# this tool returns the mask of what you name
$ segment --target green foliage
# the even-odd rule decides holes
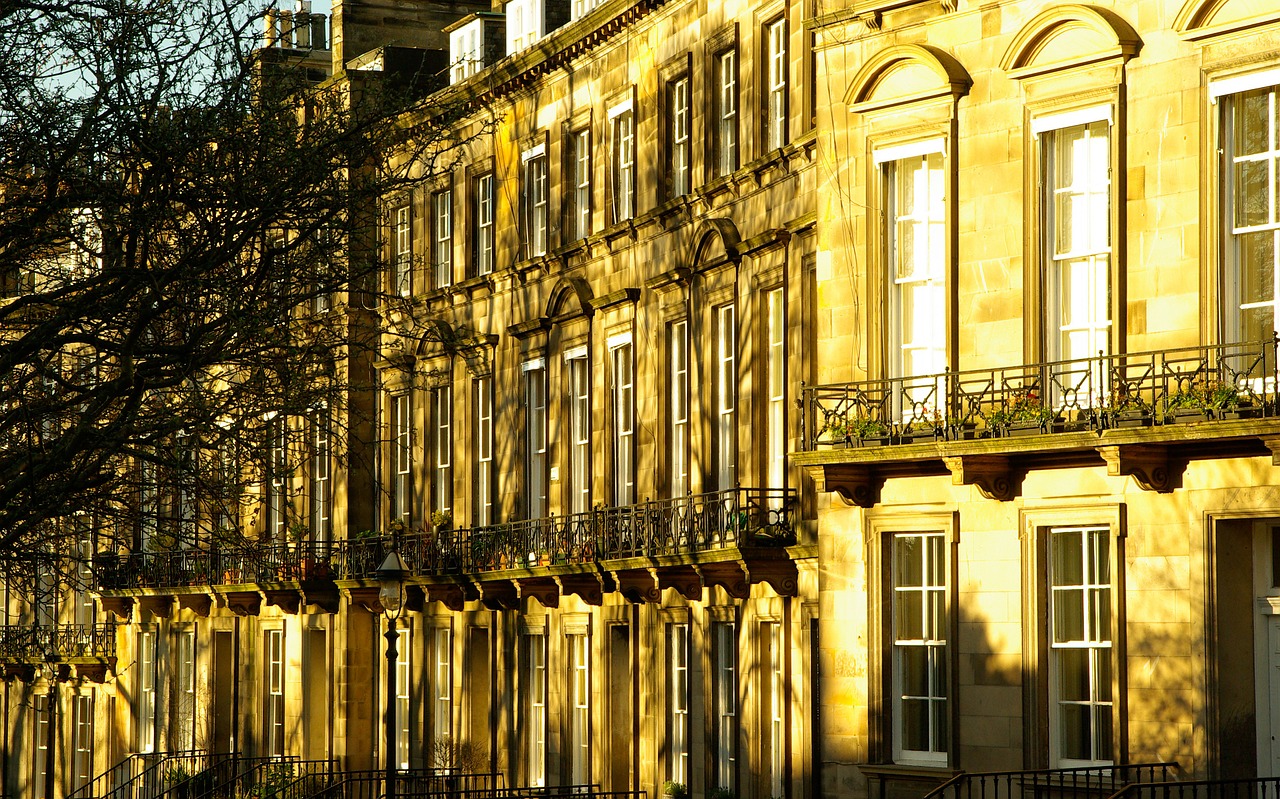
[[[688,795],[687,787],[684,783],[668,780],[663,783],[663,794],[674,799],[685,799]]]
[[[1014,393],[1006,398],[1001,406],[991,413],[989,420],[993,427],[1006,427],[1012,424],[1031,422],[1045,424],[1055,419],[1058,415],[1053,409],[1045,406],[1035,390],[1028,389]]]

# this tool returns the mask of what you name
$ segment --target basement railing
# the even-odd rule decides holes
[[[265,583],[291,581],[369,579],[392,547],[398,551],[414,575],[471,574],[493,570],[587,563],[605,560],[678,556],[736,547],[781,547],[795,543],[795,515],[799,497],[794,489],[737,488],[671,499],[651,500],[624,507],[603,507],[576,514],[469,528],[409,529],[379,534],[368,533],[332,542],[269,543],[234,550],[202,549],[101,555],[94,561],[97,578],[103,590]]]
[[[1254,343],[1217,345],[1092,357],[1085,359],[807,387],[802,392],[802,449],[809,451],[827,448],[900,444],[1174,424],[1202,421],[1277,416],[1277,339]]]
[[[923,799],[1039,799],[1045,797],[1084,799],[1105,799],[1127,785],[1136,783],[1155,784],[1176,779],[1178,768],[1177,762],[1157,763],[1100,765],[1072,768],[958,774],[926,795]]]
[[[1142,782],[1127,785],[1112,794],[1111,799],[1275,799],[1280,796],[1280,777],[1259,777],[1253,778],[1163,782]]]

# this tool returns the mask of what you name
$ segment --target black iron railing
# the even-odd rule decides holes
[[[1042,797],[1064,797],[1078,799],[1104,799],[1127,785],[1135,783],[1156,784],[1175,779],[1178,767],[1176,763],[1150,763],[1142,764],[1099,765],[1075,768],[974,773],[961,773],[927,794],[924,799],[1038,799]]]
[[[433,769],[410,769],[397,771],[395,777],[395,795],[403,799],[497,799],[506,796],[502,773],[443,773]],[[336,799],[379,799],[387,795],[385,770],[370,771],[349,771],[336,774],[332,789],[322,795]]]
[[[0,625],[0,662],[16,662],[25,663],[83,658],[110,658],[116,655],[115,623],[110,622],[96,625]]]
[[[1277,416],[1277,340],[1253,343],[1205,346],[978,370],[808,387],[803,390],[803,450],[837,446],[903,443],[1040,433],[1098,430],[1112,427],[1173,424],[1255,416]]]
[[[1143,782],[1126,785],[1112,795],[1112,799],[1277,799],[1280,795],[1280,777],[1258,777],[1260,778],[1164,782]]]
[[[791,489],[738,488],[672,499],[654,500],[623,507],[605,507],[570,515],[469,528],[401,531],[382,535],[365,534],[329,543],[263,544],[232,550],[187,550],[99,556],[94,562],[99,586],[105,590],[183,586],[231,585],[268,582],[369,579],[391,549],[398,551],[413,574],[423,576],[478,573],[493,570],[687,554],[734,547],[783,546],[795,543],[796,492]]]

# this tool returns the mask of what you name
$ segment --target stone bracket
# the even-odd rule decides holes
[[[1020,494],[1022,477],[1012,468],[1008,457],[1003,455],[964,455],[944,457],[944,462],[951,472],[953,485],[974,485],[984,497],[1001,501],[1010,501]]]
[[[590,605],[599,606],[603,604],[603,595],[606,590],[612,590],[612,584],[606,587],[606,580],[612,583],[607,574],[599,572],[559,575],[553,578],[559,585],[563,594],[572,594],[577,595],[585,602]]]
[[[614,581],[623,597],[633,603],[638,604],[646,602],[655,604],[661,602],[661,596],[656,575],[656,569],[649,568],[645,569],[629,569],[616,571],[611,573]]]
[[[236,592],[229,592],[225,595],[227,608],[238,616],[259,615],[263,596],[258,591],[238,591]]]
[[[1170,456],[1168,447],[1160,444],[1107,445],[1097,448],[1106,463],[1108,476],[1132,476],[1137,484],[1144,490],[1165,493],[1173,491],[1180,483],[1185,463],[1176,463]]]
[[[682,596],[691,601],[699,601],[702,596],[702,582],[701,577],[695,567],[687,565],[679,566],[666,566],[656,569],[656,574],[659,592],[668,588],[675,588]]]
[[[427,601],[439,601],[450,611],[459,612],[463,610],[467,597],[463,586],[455,584],[429,584],[425,586]]]
[[[704,563],[699,566],[704,585],[709,588],[715,586],[720,586],[732,597],[738,599],[745,599],[750,596],[751,580],[745,564],[737,561],[726,561],[728,562]]]
[[[266,605],[278,607],[285,613],[295,615],[300,611],[302,602],[302,593],[296,589],[265,589],[263,593]]]
[[[1280,437],[1262,437],[1262,443],[1270,450],[1272,457],[1272,464],[1275,466],[1280,466]]]
[[[177,600],[179,609],[189,609],[195,612],[198,616],[208,618],[213,602],[213,597],[208,594],[179,594]]]
[[[490,610],[506,610],[517,609],[520,605],[520,598],[516,582],[511,580],[490,580],[478,582],[481,603]]]
[[[340,605],[340,596],[335,587],[331,584],[326,587],[321,586],[309,587],[304,583],[301,592],[304,604],[319,606],[323,612],[332,614],[338,612]]]
[[[107,597],[99,597],[99,601],[104,611],[114,614],[119,620],[127,622],[131,618],[134,601],[134,597]]]
[[[542,576],[544,577],[533,577],[521,578],[516,581],[521,598],[526,596],[533,597],[545,608],[558,608],[561,588],[554,578]]]
[[[799,596],[798,573],[795,561],[788,557],[779,557],[766,560],[750,559],[742,564],[748,580],[752,584],[763,582],[767,584],[780,596]]]
[[[864,508],[872,508],[878,500],[885,478],[877,476],[874,470],[869,466],[861,464],[824,464],[808,467],[809,472],[815,483],[816,490],[820,492],[836,492],[847,504]]]
[[[168,618],[172,613],[174,601],[174,596],[170,594],[162,595],[147,595],[138,597],[138,604],[140,609],[149,613],[153,616],[163,618]]]

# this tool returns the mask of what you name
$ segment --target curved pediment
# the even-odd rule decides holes
[[[737,226],[732,220],[722,217],[713,217],[701,220],[695,232],[686,261],[694,271],[710,265],[728,262],[737,263],[741,258],[739,247],[741,239]]]
[[[1280,22],[1280,8],[1274,0],[1187,0],[1175,18],[1174,29],[1179,35],[1192,40],[1207,38],[1259,26]]]
[[[857,113],[945,96],[958,97],[967,94],[972,81],[967,72],[955,58],[939,48],[923,45],[899,45],[882,50],[866,62],[854,77],[844,101]]]
[[[1016,79],[1076,67],[1112,59],[1126,61],[1138,52],[1142,43],[1134,28],[1112,11],[1082,4],[1069,4],[1048,9],[1035,17],[1019,32],[1001,60],[1001,68]]]

